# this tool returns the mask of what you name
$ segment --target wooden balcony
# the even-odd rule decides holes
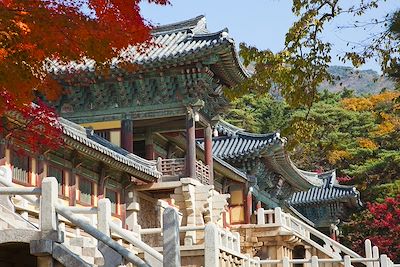
[[[167,159],[157,158],[157,169],[162,172],[162,176],[159,180],[159,182],[174,181],[178,180],[181,178],[187,177],[186,172],[185,166],[186,166],[184,158]],[[196,174],[195,178],[203,184],[210,184],[210,172],[209,167],[202,162],[199,159],[196,163]]]

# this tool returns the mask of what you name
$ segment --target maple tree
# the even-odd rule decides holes
[[[130,45],[134,45],[140,48],[149,43],[151,27],[140,15],[139,0],[0,0],[0,91],[2,95],[0,99],[0,116],[4,119],[0,120],[0,134],[4,136],[10,136],[10,128],[6,126],[9,113],[17,110],[23,113],[22,117],[26,119],[21,122],[29,129],[34,123],[26,116],[36,114],[40,111],[48,116],[55,116],[55,113],[46,107],[43,101],[36,101],[42,97],[48,100],[54,100],[59,97],[62,89],[49,71],[55,64],[60,65],[73,61],[79,63],[89,59],[96,62],[95,69],[108,69],[112,58],[120,56],[120,50]],[[28,130],[17,132],[28,141],[33,142]],[[163,5],[168,4],[168,0],[146,0],[149,2]],[[50,125],[43,124],[43,132],[47,130],[51,132]],[[32,106],[31,101],[35,101],[38,105]]]
[[[352,249],[360,253],[363,253],[363,241],[366,239],[370,239],[373,244],[377,246],[382,254],[386,254],[395,262],[400,261],[400,194],[393,197],[388,197],[382,201],[382,203],[367,203],[367,209],[360,214],[354,215],[351,223],[345,226],[344,231],[345,237]]]

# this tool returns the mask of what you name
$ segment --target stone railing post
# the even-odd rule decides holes
[[[382,254],[381,256],[380,254],[380,266],[383,267],[389,267],[389,262],[388,258],[386,254]]]
[[[282,263],[282,267],[290,267],[289,259],[286,255],[284,258],[283,256]]]
[[[318,261],[318,257],[316,256],[312,256],[311,259],[311,267],[318,267],[319,265]]]
[[[220,245],[219,231],[216,225],[212,223],[208,223],[205,227],[205,244],[204,263],[204,267],[219,267],[220,265],[219,263]]]
[[[163,256],[164,254],[163,261],[163,267],[181,267],[180,248],[179,222],[178,214],[176,210],[170,207],[169,207],[164,210],[163,217]]]
[[[111,203],[109,199],[105,198],[103,199],[99,199],[98,202],[97,224],[97,227],[99,231],[100,231],[109,237],[110,235],[110,225],[109,223],[111,219]]]
[[[45,177],[42,182],[42,194],[40,208],[40,226],[42,233],[49,233],[57,230],[58,224],[57,226],[56,206],[58,199],[58,183],[55,177]]]
[[[265,216],[264,209],[262,208],[258,208],[257,211],[257,224],[260,225],[264,225],[265,223]]]
[[[234,233],[233,234],[234,237],[233,242],[234,240],[233,245],[233,250],[239,253],[240,253],[240,234],[237,232],[236,232]]]
[[[379,258],[379,248],[377,246],[373,246],[372,251],[373,258]],[[374,267],[379,267],[379,262],[375,261],[373,264]]]
[[[349,255],[345,255],[343,258],[344,263],[344,267],[351,267],[351,262],[350,257]]]
[[[371,258],[373,257],[372,252],[372,245],[370,240],[368,239],[366,239],[365,242],[365,257],[367,258]],[[370,261],[366,263],[366,266],[369,267],[373,267],[373,262]]]
[[[281,226],[283,226],[282,213],[282,211],[280,207],[276,207],[274,210],[275,219],[275,223]]]

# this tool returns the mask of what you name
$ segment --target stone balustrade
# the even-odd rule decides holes
[[[54,242],[61,244],[65,242],[64,238],[65,223],[59,223],[58,217],[61,216],[96,240],[98,244],[98,248],[102,254],[105,262],[104,266],[114,266],[116,262],[123,263],[123,259],[138,266],[150,266],[133,252],[111,238],[112,232],[115,232],[124,240],[144,251],[146,259],[146,254],[150,255],[158,261],[160,267],[163,261],[163,256],[158,252],[144,243],[133,234],[111,221],[111,203],[109,199],[103,199],[99,200],[97,208],[90,207],[86,208],[74,207],[65,206],[59,203],[58,194],[58,183],[55,177],[47,177],[43,179],[41,188],[26,188],[16,187],[11,181],[11,171],[3,165],[0,169],[0,182],[4,187],[0,187],[0,195],[19,195],[34,205],[40,204],[39,226],[37,232],[43,242],[31,250],[31,252],[42,248],[46,244],[51,244],[46,246],[46,253],[53,253]],[[87,217],[82,216],[82,214],[97,214],[97,225],[92,225]],[[43,252],[37,251],[40,256]],[[34,197],[39,195],[40,198]],[[81,264],[85,264],[84,260]]]

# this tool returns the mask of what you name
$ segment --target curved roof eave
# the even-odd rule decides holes
[[[155,45],[149,46],[146,51],[142,53],[138,52],[137,46],[131,46],[121,51],[119,56],[110,60],[111,68],[116,72],[121,71],[117,64],[124,63],[139,65],[144,69],[162,64],[164,65],[181,63],[191,57],[205,57],[214,54],[219,56],[219,59],[211,64],[212,67],[217,69],[221,79],[225,85],[233,86],[247,78],[249,74],[241,63],[233,40],[229,35],[227,28],[217,32],[210,32],[207,28],[205,16],[199,16],[192,19],[157,27],[153,29],[152,35],[153,35],[152,41]],[[80,71],[88,72],[89,73],[94,71],[96,63],[93,59],[84,58],[78,61],[73,61],[66,64],[55,61],[48,61],[48,71],[61,76],[65,73]]]
[[[158,171],[156,167],[156,163],[149,161],[122,149],[122,148],[117,147],[108,141],[96,135],[88,136],[87,130],[83,127],[65,119],[60,117],[59,121],[62,126],[64,135],[102,154],[111,158],[117,162],[122,164],[128,167],[136,170],[135,175],[142,173],[142,178],[144,177],[151,178],[148,180],[154,181],[159,178],[163,175]]]
[[[269,162],[276,171],[280,174],[285,177],[286,180],[296,188],[302,191],[308,190],[313,187],[319,187],[323,185],[323,183],[318,177],[317,173],[303,171],[296,167],[294,163],[291,160],[284,148],[285,140],[281,144],[277,144],[271,148],[273,148],[272,153],[267,153],[265,154]]]

